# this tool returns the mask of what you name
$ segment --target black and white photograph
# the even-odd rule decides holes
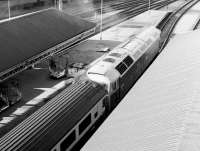
[[[195,0],[0,0],[0,151],[200,151],[200,0]]]

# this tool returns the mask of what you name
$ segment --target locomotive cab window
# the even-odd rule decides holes
[[[76,134],[74,129],[62,142],[60,145],[60,150],[62,151],[66,151],[67,148],[75,141],[76,137]]]
[[[125,72],[127,68],[125,64],[124,66],[124,62],[123,64],[122,62],[116,66],[116,70],[119,71],[119,72],[121,75]]]
[[[128,67],[134,62],[132,58],[129,56],[127,56],[123,61]]]
[[[91,121],[91,114],[90,114],[80,123],[79,128],[79,135],[81,135],[84,130],[90,125]]]

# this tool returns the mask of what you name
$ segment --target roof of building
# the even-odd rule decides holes
[[[177,35],[171,40],[167,46],[143,75],[136,84],[129,92],[122,101],[102,125],[85,145],[82,149],[82,151],[119,151],[123,150],[142,151],[146,150],[151,151],[198,151],[200,142],[200,121],[199,123],[200,115],[200,70],[200,46],[199,42],[200,36],[200,30],[198,30],[190,33]]]
[[[13,19],[0,23],[0,64],[1,64],[0,68],[0,72],[2,72],[34,56],[39,54],[52,47],[71,38],[72,38],[81,33],[95,27],[95,24],[81,19],[73,16],[67,15],[66,13],[59,11],[55,9],[49,9],[35,13],[34,13]]]

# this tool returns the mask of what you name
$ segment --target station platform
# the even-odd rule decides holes
[[[200,29],[186,34],[179,34],[174,36],[173,38],[162,52],[143,75],[111,114],[85,145],[82,149],[82,151],[119,151],[123,150],[128,151],[199,151],[200,137],[200,124],[199,120],[200,116],[200,82],[199,78],[200,72],[200,53],[199,49]]]
[[[43,61],[34,68],[26,70],[18,74],[13,77],[19,80],[23,97],[21,101],[15,104],[5,111],[0,114],[0,137],[5,134],[37,110],[47,102],[64,88],[65,88],[74,80],[70,78],[64,78],[56,80],[50,78],[49,75],[48,65],[48,61]],[[151,25],[159,21],[166,13],[162,11],[152,11],[150,17],[155,19],[149,19],[148,23],[146,22],[143,23],[142,20],[143,16],[146,16],[150,13],[145,13],[138,16],[132,19],[111,28],[103,32],[103,40],[98,39],[99,35],[92,37],[84,41],[78,45],[66,50],[64,53],[69,59],[69,64],[78,63],[82,63],[88,65],[103,55],[108,52],[99,52],[99,50],[103,48],[108,47],[112,49],[118,45],[126,39],[129,38],[130,34],[127,34],[127,31],[132,33],[134,35]],[[87,66],[82,70],[80,70],[76,73],[75,71],[75,76],[80,74],[86,70]],[[109,32],[109,38],[104,38],[105,35],[108,35]],[[124,31],[119,33],[120,30],[124,30]],[[73,73],[73,69],[69,70]],[[137,25],[140,24],[140,26]]]

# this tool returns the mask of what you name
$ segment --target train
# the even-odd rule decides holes
[[[11,150],[22,151],[50,151],[68,151],[73,149],[73,148],[85,134],[89,132],[96,123],[101,117],[106,116],[112,111],[131,88],[149,65],[156,56],[158,55],[160,46],[160,37],[161,31],[157,28],[152,26],[144,30],[140,33],[138,35],[132,36],[127,40],[90,65],[85,74],[68,87],[63,90],[38,110],[13,129],[0,138],[0,150],[3,151]]]

